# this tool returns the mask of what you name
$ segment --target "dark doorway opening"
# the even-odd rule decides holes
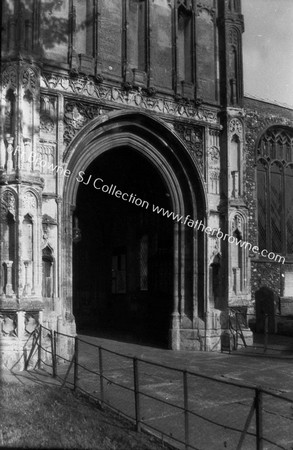
[[[173,221],[153,211],[153,205],[173,211],[168,190],[156,167],[147,159],[131,148],[120,147],[104,153],[100,156],[83,172],[77,178],[79,184],[74,221],[80,230],[81,239],[73,245],[73,308],[78,330],[112,338],[119,338],[147,344],[167,346],[173,302]],[[122,193],[116,195],[117,190]]]

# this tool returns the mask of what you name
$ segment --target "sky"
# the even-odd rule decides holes
[[[293,108],[293,0],[242,0],[242,12],[244,16],[245,24],[245,31],[243,35],[244,90],[245,95],[259,98],[287,105]]]

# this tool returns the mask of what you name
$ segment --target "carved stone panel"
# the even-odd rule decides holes
[[[102,115],[110,110],[107,108],[103,108],[99,105],[93,105],[81,102],[72,101],[68,101],[65,105],[64,120],[65,124],[64,137],[64,141],[68,144],[73,138],[78,131],[88,122],[97,116]]]
[[[16,336],[17,322],[17,317],[16,312],[12,311],[14,312],[2,311],[4,312],[0,312],[0,334],[3,336]]]
[[[197,126],[191,126],[178,123],[174,123],[174,128],[185,142],[186,145],[190,153],[193,158],[198,164],[203,173],[204,167],[204,133],[202,128]]]

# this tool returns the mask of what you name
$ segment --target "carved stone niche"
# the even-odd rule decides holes
[[[16,336],[17,334],[16,329],[17,331],[17,315],[16,311],[1,311],[0,314],[0,335],[5,336]]]

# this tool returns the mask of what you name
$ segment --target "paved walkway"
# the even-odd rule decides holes
[[[146,426],[162,430],[171,438],[175,437],[179,440],[184,441],[184,411],[154,400],[149,396],[153,396],[160,400],[183,407],[183,380],[182,373],[149,364],[150,361],[177,369],[183,369],[203,375],[216,377],[219,381],[188,375],[187,379],[189,402],[189,407],[196,415],[189,415],[190,443],[196,448],[204,450],[236,449],[241,433],[235,430],[243,429],[254,399],[254,391],[227,384],[221,384],[220,380],[238,382],[255,386],[260,385],[275,394],[280,394],[293,399],[293,353],[287,352],[290,339],[280,344],[276,343],[269,347],[266,357],[259,346],[249,349],[244,353],[232,353],[178,352],[114,340],[90,336],[80,335],[79,354],[79,387],[90,395],[99,398],[101,393],[99,376],[93,372],[99,371],[99,362],[97,345],[114,352],[144,360],[138,362],[139,389],[142,394],[140,398],[141,421]],[[105,402],[133,418],[135,414],[133,387],[133,359],[119,356],[103,350],[103,369],[106,380],[103,385]],[[264,437],[278,445],[265,441],[264,449],[293,449],[293,413],[292,404],[269,395],[263,395],[263,411]],[[15,374],[19,382],[40,382],[53,383],[57,382],[43,373],[39,374],[34,372]],[[254,437],[246,435],[242,449],[249,450],[256,448]],[[58,367],[58,375],[62,380],[66,372],[67,366],[61,363]],[[248,430],[255,433],[255,415]],[[73,382],[72,370],[67,381]],[[179,449],[184,447],[177,443]],[[116,384],[124,385],[123,389]]]

